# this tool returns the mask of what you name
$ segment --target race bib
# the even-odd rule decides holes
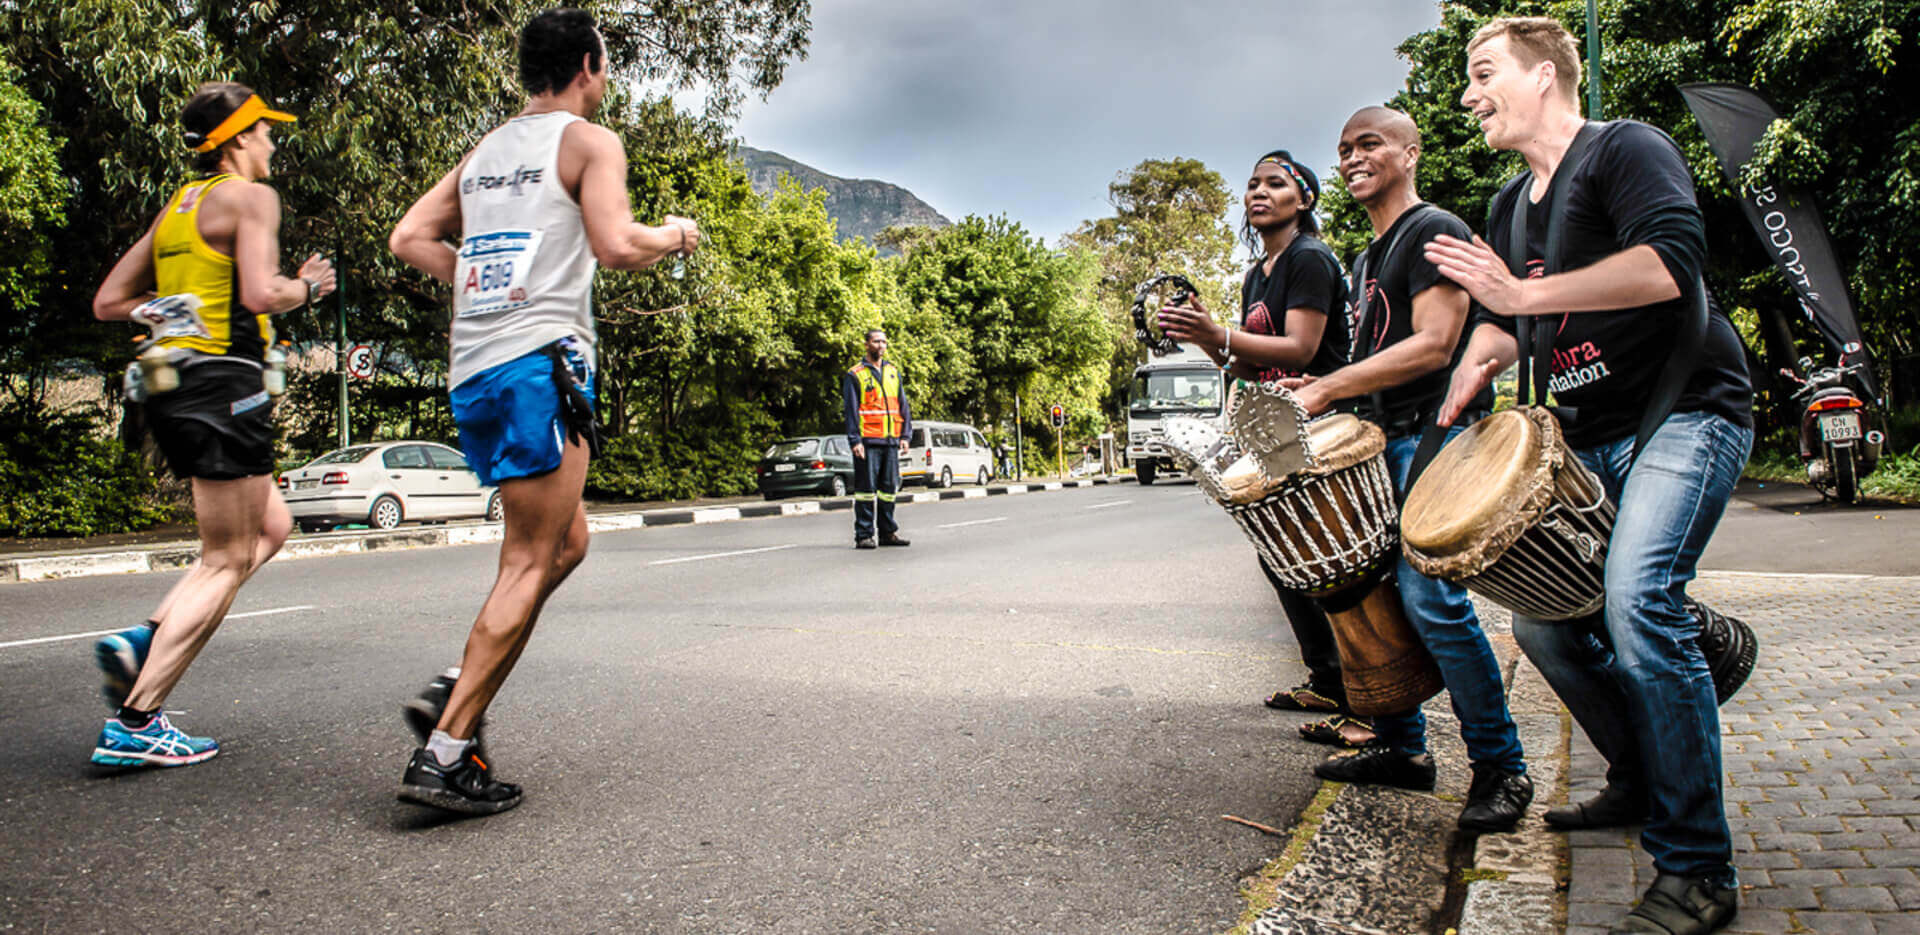
[[[459,250],[455,279],[455,314],[459,317],[489,315],[524,308],[531,304],[527,288],[534,260],[543,235],[542,231],[521,230],[517,231],[495,231],[467,237]]]
[[[136,307],[130,314],[132,320],[146,325],[150,328],[151,336],[155,340],[180,337],[207,338],[211,334],[197,314],[203,303],[199,296],[189,293],[156,298]]]

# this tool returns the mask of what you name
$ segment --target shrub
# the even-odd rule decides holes
[[[700,411],[692,414],[670,434],[632,434],[609,440],[588,471],[587,488],[591,495],[618,500],[680,500],[706,496],[736,496],[755,489],[752,468],[764,443],[776,433],[772,420],[759,411],[737,406],[727,411]]]
[[[87,418],[14,408],[0,413],[0,536],[85,536],[147,528],[167,515],[154,501],[155,482],[152,474],[137,455],[126,450],[118,440],[100,437],[98,426]]]

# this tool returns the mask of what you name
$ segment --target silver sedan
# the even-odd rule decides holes
[[[301,467],[282,473],[277,482],[299,528],[311,532],[346,524],[362,524],[379,529],[391,529],[406,521],[442,521],[467,517],[499,521],[502,508],[498,488],[482,486],[462,455],[450,447],[430,442],[398,441],[350,446],[329,452]]]

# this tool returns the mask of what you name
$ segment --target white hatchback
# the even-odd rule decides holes
[[[500,519],[502,508],[498,488],[482,486],[462,454],[446,446],[429,442],[399,441],[351,446],[324,454],[306,465],[283,473],[277,482],[297,524],[304,531],[318,531],[338,525],[362,523],[377,529],[393,529],[404,521],[470,518]]]

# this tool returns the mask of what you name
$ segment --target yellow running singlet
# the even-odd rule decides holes
[[[247,314],[239,301],[237,270],[233,258],[215,250],[199,235],[197,213],[211,189],[235,176],[224,174],[184,185],[169,202],[155,230],[153,244],[158,295],[164,296],[193,293],[204,303],[197,313],[211,336],[164,338],[162,345],[184,348],[208,354],[262,360],[275,335],[268,315]]]

